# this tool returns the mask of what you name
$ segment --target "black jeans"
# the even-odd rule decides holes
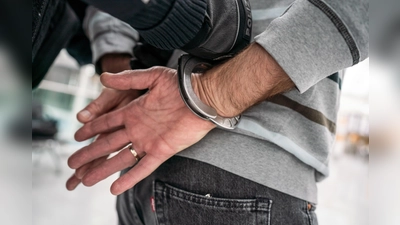
[[[161,166],[151,175],[131,189],[117,197],[117,208],[120,225],[231,225],[253,225],[257,224],[274,225],[318,225],[315,210],[315,205],[256,183],[208,164],[191,159],[174,156]]]

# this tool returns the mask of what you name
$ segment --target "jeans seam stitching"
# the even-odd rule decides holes
[[[167,193],[167,191],[165,187],[163,187],[163,193],[162,191],[163,199],[163,212],[162,210],[163,216],[163,221],[164,219],[163,223],[166,224],[168,220],[166,217],[167,217],[165,208],[164,207],[167,203],[166,204],[167,197],[166,199]]]
[[[197,196],[192,196],[182,197],[174,195],[175,194],[168,193],[170,197],[179,201],[181,201],[198,205],[206,206],[210,207],[223,209],[238,210],[257,210],[257,207],[255,206],[255,202],[247,202],[233,203],[233,205],[225,206],[218,206],[218,200],[214,200],[200,199],[195,197]],[[264,209],[260,208],[261,212],[262,211]],[[264,211],[266,210],[265,208]]]
[[[268,225],[271,225],[271,212],[272,204],[272,200],[269,200],[268,213]]]
[[[310,212],[312,211],[308,210],[308,204],[310,204],[306,202],[305,204],[306,208],[305,206],[306,210],[309,224],[312,225],[312,220]]]
[[[197,194],[190,193],[185,191],[178,190],[175,188],[168,185],[168,187],[166,184],[165,189],[165,194],[175,199],[191,203],[199,204],[201,205],[219,208],[232,209],[252,210],[256,210],[255,201],[257,200],[253,199],[206,199],[201,197],[203,196],[197,196]],[[224,202],[223,206],[219,206],[217,203],[220,202]],[[263,207],[259,209],[262,210],[268,210],[268,207],[267,209]],[[239,200],[241,202],[236,202]]]

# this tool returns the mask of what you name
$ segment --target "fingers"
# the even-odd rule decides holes
[[[102,163],[107,160],[108,156],[109,155],[102,157],[84,165],[77,169],[76,168],[75,175],[78,179],[82,179],[86,174],[87,172],[93,168],[94,168]]]
[[[125,174],[116,180],[112,185],[110,190],[113,195],[118,195],[122,193],[131,188],[139,182],[148,176],[160,166],[167,159],[163,160],[161,160],[158,158],[151,155],[146,155],[130,170]]]
[[[77,114],[77,120],[83,123],[86,123],[98,117],[103,114],[108,112],[118,104],[118,102],[116,101],[118,97],[117,93],[113,90],[109,90],[105,89],[100,95],[99,97],[94,100],[81,111]]]
[[[126,168],[133,166],[137,161],[128,148],[123,149],[123,150],[113,157],[105,161],[97,166],[93,168],[83,177],[82,182],[85,186],[91,186],[108,177],[115,173],[120,171]],[[140,155],[142,154],[137,153]]]
[[[84,147],[73,154],[68,160],[68,164],[71,169],[76,169],[94,160],[107,155],[120,149],[127,145],[130,142],[125,130],[126,129],[121,129],[114,132],[94,142],[89,145]]]
[[[81,179],[77,178],[74,173],[68,180],[67,179],[66,186],[67,190],[71,191],[75,189],[81,182]]]
[[[107,156],[100,158],[89,163],[77,169],[73,175],[67,180],[66,185],[67,190],[73,191],[82,181],[82,179],[89,169],[95,167],[100,164],[106,160],[107,160]]]
[[[101,76],[101,81],[104,86],[115,89],[120,90],[138,89],[141,90],[146,89],[152,86],[152,85],[162,73],[171,70],[164,67],[153,67],[145,70],[129,70],[116,74],[103,73]]]
[[[116,129],[117,128],[124,125],[124,116],[122,110],[124,108],[122,108],[111,112],[110,112],[99,117],[90,122],[87,123],[82,127],[75,133],[75,140],[79,141],[83,141],[88,139],[98,134],[109,132]]]

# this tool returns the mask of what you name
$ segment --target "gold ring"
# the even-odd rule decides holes
[[[138,160],[140,159],[137,152],[133,149],[132,144],[129,146],[129,149],[133,156],[135,157],[136,161],[140,161]]]

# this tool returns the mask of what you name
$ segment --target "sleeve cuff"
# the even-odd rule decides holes
[[[352,57],[349,49],[345,41],[335,25],[322,11],[306,0],[300,0],[295,2],[287,12],[280,17],[274,20],[264,32],[255,37],[255,41],[262,46],[273,57],[289,76],[295,84],[300,93],[303,93],[324,78],[341,69],[352,66]]]
[[[104,55],[110,53],[124,53],[128,54],[133,55],[133,48],[139,39],[139,33],[135,30],[129,25],[106,13],[102,12],[95,8],[90,5],[86,11],[86,15],[83,24],[84,29],[88,37],[91,42],[91,47],[93,55],[93,63],[97,64],[98,60]]]
[[[93,62],[96,64],[101,57],[106,54],[113,53],[122,53],[129,54],[133,56],[133,47],[135,46],[136,42],[132,38],[113,32],[109,32],[111,33],[105,33],[99,36],[93,41],[92,41],[91,45],[93,53]]]

